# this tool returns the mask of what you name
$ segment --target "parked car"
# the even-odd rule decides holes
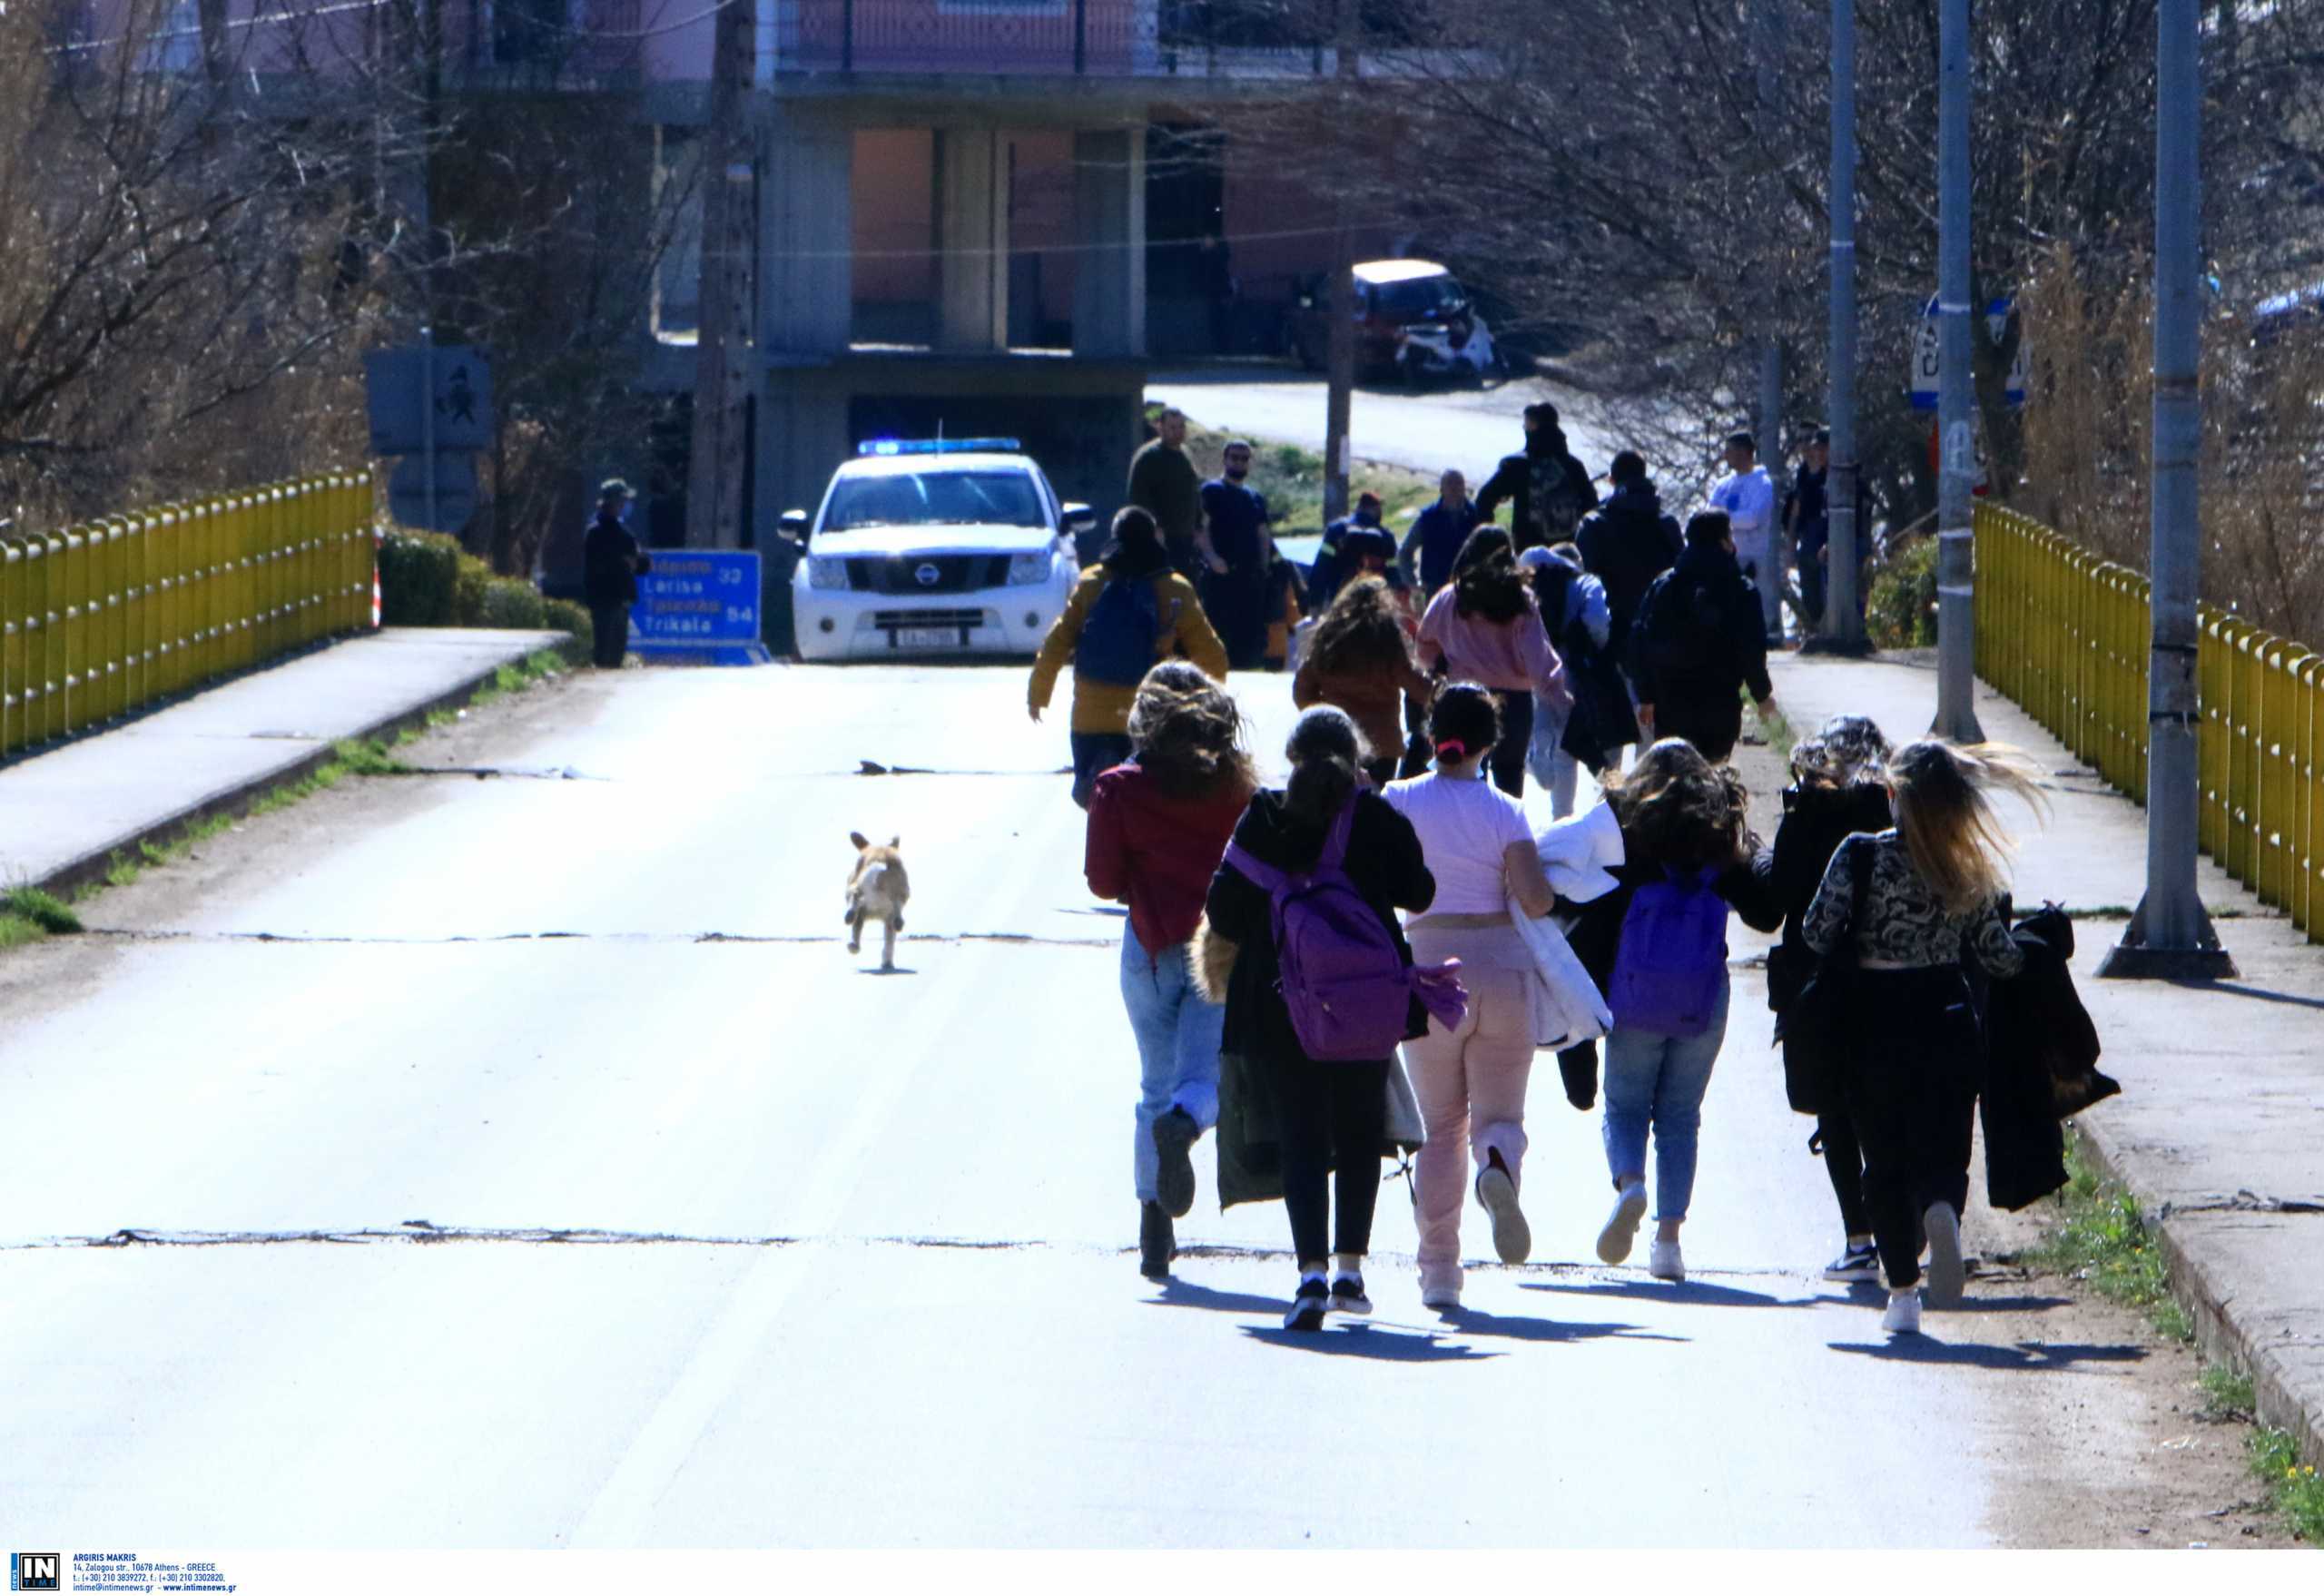
[[[1485,324],[1460,281],[1442,264],[1415,259],[1363,262],[1354,267],[1356,329],[1356,363],[1358,379],[1400,379],[1412,386],[1440,379],[1496,380],[1508,373]],[[1315,278],[1302,284],[1286,326],[1290,350],[1307,369],[1319,369],[1326,363],[1329,340],[1328,281]]]
[[[785,513],[782,526],[805,547],[791,582],[798,654],[808,662],[898,658],[947,655],[1033,655],[1064,607],[1078,573],[1074,537],[1094,527],[1095,514],[1086,506],[1062,504],[1039,466],[1010,438],[872,439],[835,471],[812,522],[803,509]]]

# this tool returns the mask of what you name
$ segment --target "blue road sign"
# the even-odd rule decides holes
[[[673,549],[650,551],[651,568],[637,578],[638,596],[631,610],[630,646],[648,660],[674,664],[751,665],[772,663],[761,638],[761,559],[756,552]]]

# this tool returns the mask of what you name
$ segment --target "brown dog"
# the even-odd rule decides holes
[[[893,837],[888,845],[875,846],[860,833],[851,832],[851,840],[859,853],[847,884],[845,922],[851,931],[849,951],[859,954],[862,930],[867,920],[881,921],[885,934],[881,970],[893,970],[896,941],[903,927],[902,912],[910,895],[909,880],[899,851],[901,837]]]

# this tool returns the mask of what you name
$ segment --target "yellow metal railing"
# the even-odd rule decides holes
[[[2049,528],[2000,506],[1976,508],[1976,672],[1992,686],[2018,704],[2113,785],[2142,803],[2145,791],[2150,591],[2145,577],[2083,551]],[[2198,649],[2200,839],[2204,852],[2268,903],[2284,909],[2312,941],[2324,942],[2324,655],[2202,606]]]
[[[120,717],[159,699],[329,636],[369,626],[374,557],[374,489],[368,472],[312,478],[94,521],[64,531],[0,537],[0,754],[12,753]]]

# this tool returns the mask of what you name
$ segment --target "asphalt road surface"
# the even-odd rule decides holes
[[[1128,1164],[1136,1069],[1116,982],[1120,920],[1080,884],[1080,816],[1066,798],[1064,710],[1030,725],[1019,669],[774,669],[585,676],[483,712],[416,748],[436,774],[365,779],[241,829],[87,907],[93,932],[0,957],[9,1158],[0,1164],[0,1493],[10,1521],[64,1544],[325,1547],[2133,1544],[2171,1420],[2125,1326],[2004,1271],[1974,1280],[1972,1306],[1892,1345],[1871,1301],[1817,1277],[1839,1239],[1804,1122],[1785,1112],[1755,972],[1738,969],[1734,1029],[1710,1093],[1685,1287],[1590,1258],[1607,1194],[1595,1118],[1568,1108],[1542,1061],[1525,1191],[1537,1262],[1474,1269],[1461,1316],[1421,1309],[1402,1185],[1384,1194],[1370,1276],[1377,1316],[1301,1338],[1278,1328],[1293,1273],[1279,1206],[1216,1211],[1206,1154],[1175,1283],[1138,1278]],[[845,951],[840,918],[850,830],[901,837],[915,889],[898,974]],[[1241,684],[1271,754],[1290,714],[1280,677]],[[2004,1235],[1974,1211],[1973,1251]]]

